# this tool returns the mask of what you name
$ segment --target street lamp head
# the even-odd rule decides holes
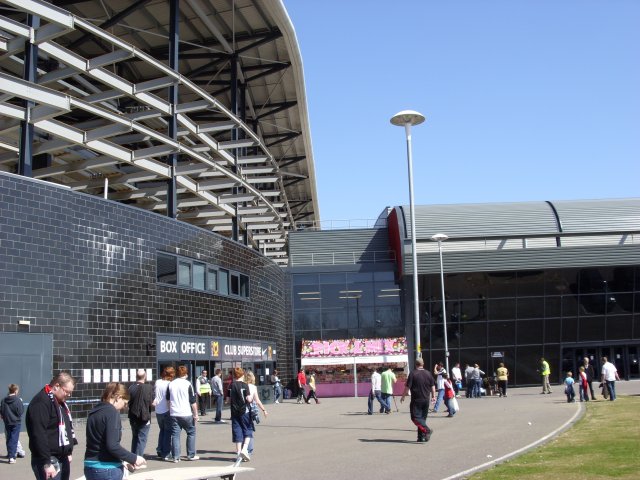
[[[409,125],[413,126],[421,124],[425,121],[425,117],[417,111],[409,110],[404,110],[394,115],[389,121],[394,125],[399,126],[404,126]]]
[[[449,238],[446,234],[440,233],[439,233],[432,236],[431,239],[433,241],[439,242],[448,240]]]

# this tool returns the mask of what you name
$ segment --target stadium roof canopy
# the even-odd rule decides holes
[[[282,2],[271,0],[117,0],[103,1],[62,0],[49,3],[38,0],[0,0],[0,170],[19,173],[150,210],[244,241],[281,264],[287,264],[287,234],[297,223],[319,221],[319,214],[301,56],[293,27]],[[172,15],[172,5],[178,5],[179,15]],[[169,48],[176,37],[178,49]]]

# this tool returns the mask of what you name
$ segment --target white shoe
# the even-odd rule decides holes
[[[243,461],[247,461],[246,462],[250,461],[250,456],[247,449],[245,448],[241,450],[240,455],[242,457]]]
[[[276,399],[275,404],[278,404],[281,403],[277,400]]]
[[[10,464],[14,464],[16,463],[16,459],[14,458],[9,458],[9,459],[8,463]]]
[[[200,459],[200,457],[196,455],[192,456],[194,457],[188,457],[187,459],[190,461],[196,461]]]

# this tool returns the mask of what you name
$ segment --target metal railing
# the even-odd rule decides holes
[[[389,251],[341,252],[320,253],[290,254],[290,265],[294,266],[339,265],[366,263],[396,262],[395,251]]]
[[[321,230],[358,229],[387,228],[387,218],[379,218],[377,219],[356,219],[334,220],[329,220],[305,222],[296,222],[296,231],[301,231],[310,230],[314,231]]]

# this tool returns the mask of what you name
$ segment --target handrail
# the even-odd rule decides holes
[[[289,254],[290,266],[303,265],[307,266],[322,265],[340,265],[366,263],[377,263],[396,262],[395,252],[391,250],[386,250],[382,251],[362,251],[340,252],[317,253],[297,254]]]
[[[375,219],[347,219],[327,220],[306,222],[296,221],[296,230],[299,231],[309,230],[313,231],[324,230],[355,229],[369,229],[386,228],[388,223],[386,218],[379,218]]]

